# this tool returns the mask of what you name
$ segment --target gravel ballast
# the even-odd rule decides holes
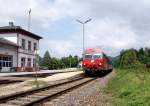
[[[112,104],[107,101],[105,93],[104,95],[102,89],[106,86],[109,80],[115,75],[115,71],[112,71],[112,72],[108,74],[108,75],[104,77],[98,78],[95,80],[79,88],[69,92],[63,95],[59,96],[54,99],[47,102],[42,105],[43,106],[112,106]]]

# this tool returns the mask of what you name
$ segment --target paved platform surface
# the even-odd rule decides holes
[[[41,78],[38,80],[48,81],[46,82],[51,81],[55,81],[65,79],[70,78],[77,75],[83,74],[83,71],[79,71],[75,72],[63,73],[61,73],[55,74],[47,77],[45,78]]]
[[[36,79],[31,79],[33,80],[26,80],[26,81],[15,84],[10,85],[2,87],[0,87],[0,96],[7,95],[18,92],[21,92],[35,88],[35,85],[29,83],[29,81],[33,81]],[[76,76],[78,76],[84,74],[83,71],[75,71],[77,72],[62,73],[55,74],[51,76],[49,76],[45,78],[38,78],[38,80],[42,80],[46,82],[53,83],[56,81],[61,81],[61,80]]]
[[[50,74],[59,73],[63,73],[77,71],[77,69],[75,68],[69,68],[71,69],[57,70],[41,70],[36,73],[40,74],[46,74],[46,73]],[[35,72],[7,72],[5,73],[0,73],[0,77],[7,76],[18,76],[21,75],[19,76],[24,75],[30,75],[35,74]]]

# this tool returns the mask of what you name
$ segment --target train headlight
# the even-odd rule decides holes
[[[95,60],[91,60],[91,63],[95,62],[93,61]]]

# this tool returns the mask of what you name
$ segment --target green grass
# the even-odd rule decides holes
[[[27,84],[33,86],[35,88],[38,83],[39,88],[40,87],[47,86],[48,85],[47,82],[41,80],[37,80],[37,83],[34,79],[33,81],[28,81]]]
[[[110,101],[113,101],[114,105],[121,106],[150,106],[150,74],[149,72],[145,72],[140,70],[122,70],[118,69],[117,71],[116,69],[116,77],[113,78],[108,84],[107,88],[105,90],[106,93],[110,95],[112,95],[112,97]]]

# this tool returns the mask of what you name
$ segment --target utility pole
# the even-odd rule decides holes
[[[39,55],[37,48],[34,52],[35,54],[35,79],[36,87],[39,88],[38,78],[37,73],[38,70],[39,72],[39,58],[38,53]]]
[[[28,12],[28,31],[30,31],[31,18],[31,8]]]

